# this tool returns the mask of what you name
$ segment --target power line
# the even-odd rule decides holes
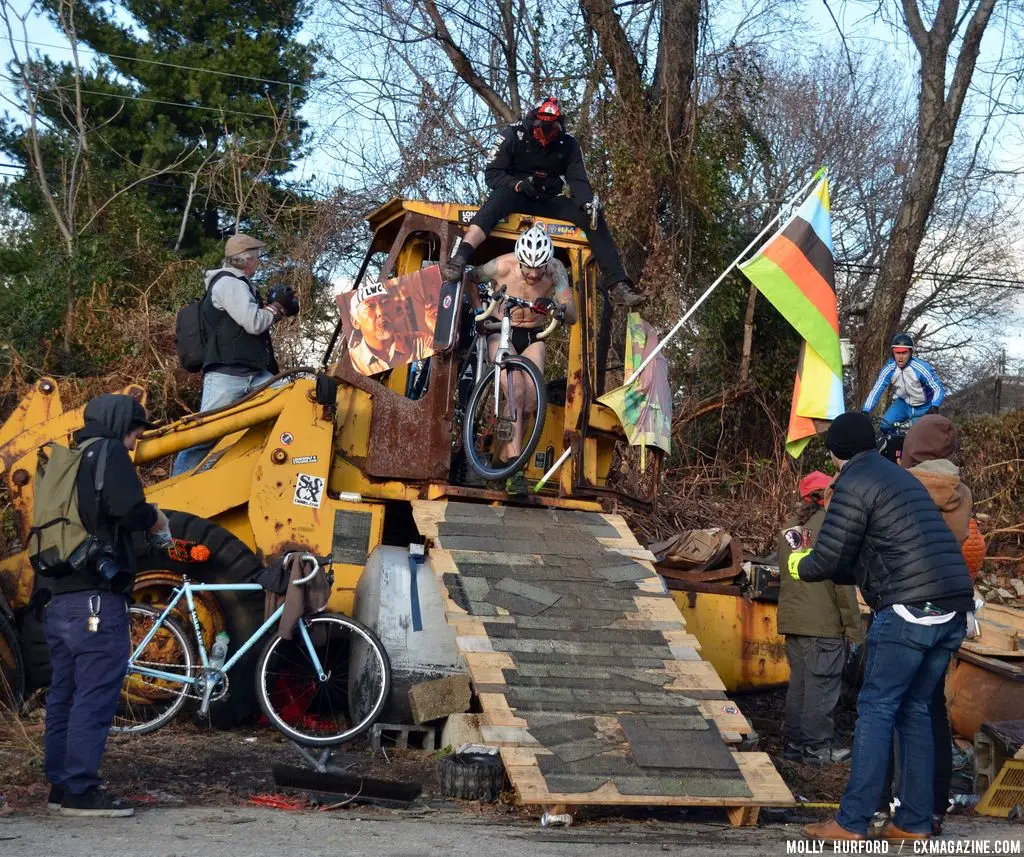
[[[162,61],[103,52],[79,47],[79,52],[103,57],[107,57],[165,67],[173,68],[271,84],[306,89],[312,88],[308,85],[228,72],[212,69]],[[46,48],[73,51],[72,47],[68,45],[57,45],[26,40],[20,43]]]
[[[300,117],[287,118],[266,114],[235,110],[231,109],[157,99],[140,96],[82,89],[82,93],[100,97],[151,103],[167,106],[174,106],[186,109],[197,110],[227,115],[237,115],[268,120],[277,120],[299,124],[303,124],[308,127],[313,127],[331,130],[336,130],[336,124],[310,122]],[[50,90],[73,91],[74,87],[70,86],[58,86]]]
[[[954,278],[960,281],[991,285],[1002,285],[1020,288],[1024,288],[1024,280],[983,275],[944,273],[939,271],[923,270],[912,270],[912,275],[918,277],[925,277],[933,279],[949,279]],[[881,270],[881,265],[873,265],[836,261],[834,266],[842,268],[867,272],[876,272]]]

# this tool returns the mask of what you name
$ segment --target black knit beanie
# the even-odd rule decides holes
[[[827,432],[826,443],[828,449],[840,460],[848,460],[858,453],[876,448],[875,432],[870,417],[863,412],[851,411],[841,415],[832,422]]]

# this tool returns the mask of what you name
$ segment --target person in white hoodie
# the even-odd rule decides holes
[[[206,293],[201,306],[201,316],[205,337],[203,372],[203,388],[200,412],[209,412],[236,403],[279,372],[270,335],[270,327],[283,318],[299,313],[299,304],[291,288],[278,286],[272,289],[266,303],[250,279],[260,267],[260,252],[266,245],[254,237],[239,233],[227,238],[222,266],[206,272]],[[179,452],[171,471],[172,477],[194,469],[206,455],[213,443],[197,445]]]

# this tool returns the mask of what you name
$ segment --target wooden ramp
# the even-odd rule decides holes
[[[755,824],[758,806],[793,806],[793,798],[766,754],[731,750],[751,728],[728,697],[712,665],[700,659],[698,641],[686,632],[684,620],[650,563],[652,555],[639,545],[620,516],[584,512],[422,500],[413,504],[418,530],[433,543],[429,554],[445,599],[448,622],[453,625],[483,709],[483,740],[499,747],[512,783],[523,803],[546,806],[621,805],[723,806],[734,824]]]

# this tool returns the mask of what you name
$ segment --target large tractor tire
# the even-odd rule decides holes
[[[137,600],[155,606],[166,605],[173,585],[184,575],[197,582],[216,583],[246,582],[251,575],[263,566],[247,545],[227,530],[203,518],[185,512],[167,511],[172,536],[204,545],[210,550],[210,560],[204,563],[174,563],[165,554],[151,555],[142,560],[134,594]],[[263,596],[261,592],[219,592],[203,594],[197,608],[203,626],[203,637],[209,653],[212,639],[219,630],[226,630],[230,637],[229,650],[234,653],[263,623]],[[228,695],[210,706],[210,723],[218,728],[232,728],[247,720],[256,712],[255,671],[262,645],[256,645],[230,670]],[[191,632],[192,624],[183,601],[178,615],[186,632]]]
[[[20,710],[24,698],[25,686],[25,671],[20,642],[11,618],[4,610],[0,609],[0,708],[16,712]]]

